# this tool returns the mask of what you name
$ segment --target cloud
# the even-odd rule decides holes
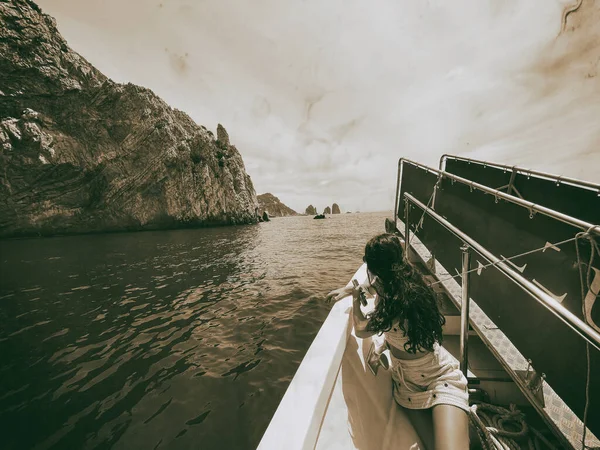
[[[600,3],[588,0],[563,23],[564,10],[575,3],[567,0],[415,1],[379,0],[373,3],[356,0],[284,2],[277,0],[214,0],[192,1],[40,0],[42,8],[57,17],[59,28],[70,44],[110,77],[119,81],[130,81],[151,88],[173,106],[188,112],[197,122],[211,128],[223,122],[244,159],[258,193],[271,192],[300,212],[310,203],[323,206],[335,202],[350,210],[392,210],[398,157],[405,156],[435,166],[442,153],[462,154],[599,181],[600,143],[600,80],[598,76],[600,28]]]

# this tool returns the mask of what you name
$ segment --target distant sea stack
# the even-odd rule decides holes
[[[0,5],[0,237],[28,235],[150,229],[257,222],[258,203],[252,181],[246,172],[242,158],[222,125],[217,126],[217,138],[203,126],[199,126],[186,114],[170,107],[150,90],[130,84],[123,85],[112,82],[78,54],[72,51],[57,30],[55,20],[44,14],[36,4],[28,0],[11,0]]]
[[[306,208],[305,213],[307,215],[313,215],[313,216],[317,214],[317,210],[316,209],[313,205],[310,205]]]
[[[282,217],[295,216],[299,214],[281,202],[277,197],[270,193],[266,193],[261,195],[258,195],[257,199],[259,204],[259,213],[268,212],[270,217]]]
[[[341,212],[339,205],[336,203],[335,202],[332,206],[332,214],[340,214]]]
[[[328,205],[327,208],[326,206],[323,213],[324,215],[327,214],[331,214],[331,209]]]

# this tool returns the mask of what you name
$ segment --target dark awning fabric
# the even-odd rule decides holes
[[[517,173],[514,180],[513,184],[524,199],[576,218],[595,224],[600,224],[600,194],[596,191],[559,182],[532,175]],[[511,178],[511,171],[491,166],[475,161],[466,161],[447,157],[445,170],[459,176],[495,189],[507,186]],[[512,195],[517,195],[513,192],[508,192]],[[506,192],[506,188],[502,189]]]
[[[438,178],[436,174],[427,171],[413,164],[404,162],[402,166],[402,181],[400,187],[401,188],[398,207],[398,217],[403,220],[404,216],[404,208],[405,204],[404,199],[404,194],[409,193],[427,205],[434,191],[434,187]]]
[[[586,358],[585,341],[560,320],[495,268],[487,268],[478,275],[475,271],[471,277],[471,296],[483,310],[501,329],[526,358],[531,358],[535,369],[546,374],[548,382],[577,415],[582,419],[585,405]],[[498,257],[508,257],[574,237],[579,229],[539,213],[530,218],[530,212],[523,207],[470,188],[464,184],[444,179],[435,195],[435,211]],[[574,241],[556,248],[552,248],[515,259],[514,266],[525,278],[534,281],[570,311],[583,320],[580,282]],[[413,206],[410,211],[411,227],[444,267],[454,275],[461,271],[461,241],[431,218],[422,218],[422,227],[414,228],[423,216],[423,211]],[[404,162],[402,176],[401,193],[409,192],[425,205],[430,199],[438,176]],[[592,378],[590,395],[591,405],[588,414],[588,426],[596,435],[600,432],[600,383],[592,381],[600,376],[600,353],[590,346],[592,361],[591,368]],[[590,245],[584,241],[580,243],[582,260],[586,261],[590,254]],[[600,303],[592,312],[593,321],[600,325]],[[480,257],[474,257],[473,265],[488,262]],[[404,219],[404,204],[400,201],[399,218]],[[593,266],[600,267],[600,257]]]

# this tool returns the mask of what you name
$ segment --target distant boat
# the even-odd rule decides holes
[[[578,232],[586,242],[599,242],[600,185],[519,168],[463,158],[444,156],[439,170],[401,158],[399,168],[394,220],[386,220],[386,228],[403,238],[406,256],[437,292],[445,319],[444,347],[457,357],[469,383],[473,420],[487,427],[485,448],[537,448],[542,436],[552,437],[554,448],[582,449],[583,416],[587,410],[586,444],[590,449],[600,446],[595,434],[600,434],[600,410],[587,406],[600,404],[600,390],[589,389],[589,404],[581,394],[586,388],[586,364],[600,359],[600,337],[596,315],[592,314],[593,302],[577,303],[578,271],[564,269],[578,266],[573,243],[552,245],[551,240],[571,241]],[[350,296],[334,305],[300,365],[260,443],[257,450],[281,449],[283,441],[287,450],[344,448],[353,449],[374,449],[411,448],[419,437],[403,409],[396,405],[392,396],[391,375],[383,361],[372,360],[369,348],[381,338],[358,339],[353,332]],[[513,418],[519,415],[491,404],[534,409],[543,421],[522,425],[527,437],[508,442],[494,429],[502,428],[503,418],[492,425],[480,421],[500,418],[499,410]],[[568,292],[571,303],[559,301],[541,284],[552,280],[555,292]],[[366,282],[366,264],[362,264],[352,279]],[[588,281],[594,285],[600,272],[596,262]],[[590,245],[579,244],[589,261]],[[541,245],[540,251],[529,257],[526,252]],[[523,253],[515,262],[505,258]],[[598,375],[592,369],[591,388]],[[456,266],[462,260],[462,277]],[[374,307],[371,298],[365,311]],[[529,422],[529,411],[521,423]],[[514,227],[497,226],[508,222]]]
[[[324,219],[326,218],[324,214],[319,214],[315,216],[314,219]]]

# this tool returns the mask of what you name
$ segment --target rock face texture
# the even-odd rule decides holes
[[[253,185],[237,149],[231,145],[225,128],[219,124],[217,131],[218,139],[207,129],[194,123],[185,113],[171,108],[148,89],[130,84],[123,85],[112,82],[68,46],[57,30],[55,21],[29,0],[12,0],[0,4],[0,237],[123,230],[149,229],[256,222],[258,203]]]
[[[259,213],[268,212],[269,217],[282,217],[295,216],[299,214],[281,202],[277,197],[270,193],[260,194],[257,198],[259,205]]]
[[[217,129],[217,135],[218,145],[228,146],[230,145],[229,136],[227,132],[224,127],[220,124],[218,124]]]
[[[332,214],[340,214],[341,212],[339,205],[336,203],[335,202],[332,206]]]
[[[317,214],[317,210],[316,209],[313,205],[310,205],[306,208],[305,213],[307,215],[315,215]]]
[[[331,214],[331,209],[328,205],[327,207],[325,207],[323,214]]]

